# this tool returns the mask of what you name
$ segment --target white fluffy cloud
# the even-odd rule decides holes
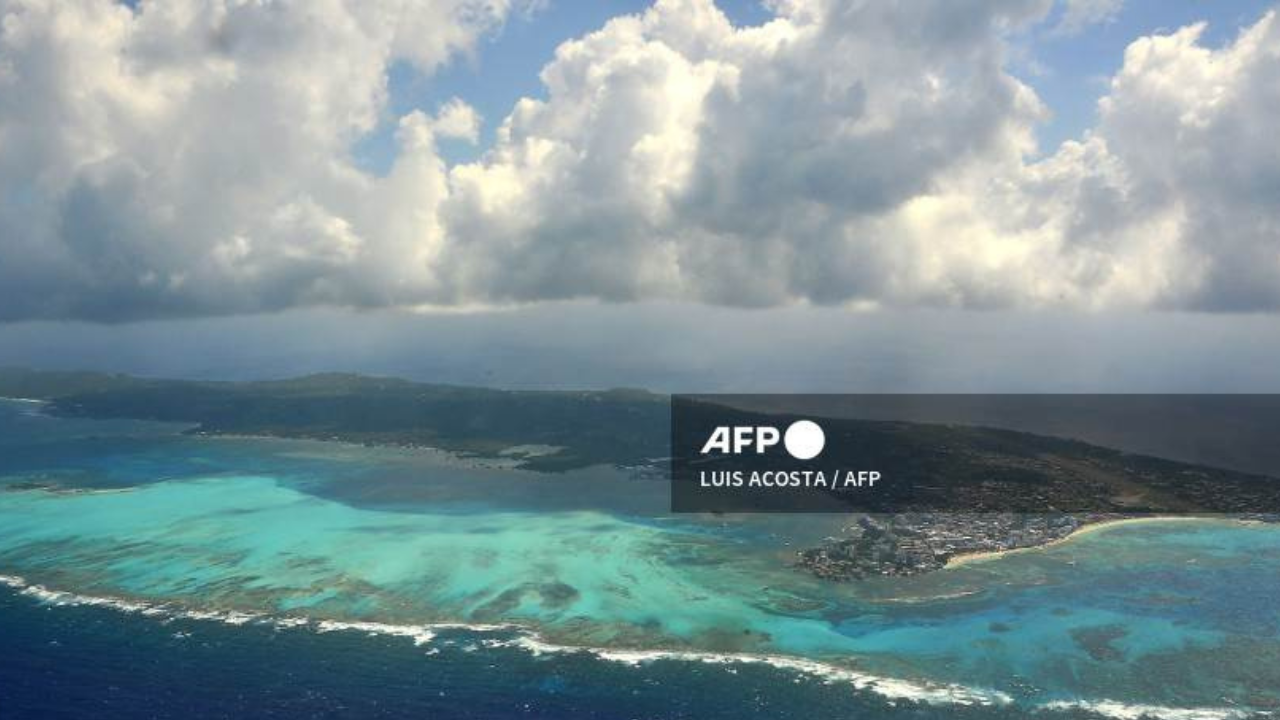
[[[1205,48],[1197,26],[1134,41],[1102,104],[1098,128],[1037,160],[1033,131],[1047,113],[1032,89],[1007,72],[1006,38],[1049,14],[1049,0],[933,1],[910,4],[776,0],[774,20],[758,27],[734,28],[709,0],[661,0],[643,15],[616,18],[595,33],[564,43],[541,73],[546,95],[520,101],[502,122],[495,145],[475,162],[449,167],[434,149],[437,136],[476,141],[481,119],[463,100],[399,119],[400,154],[386,177],[371,176],[351,163],[349,147],[385,113],[387,65],[399,59],[429,72],[504,20],[511,3],[494,0],[266,2],[169,0],[133,10],[102,0],[0,0],[0,318],[71,317],[114,319],[170,314],[245,312],[311,304],[370,306],[523,302],[575,297],[624,300],[664,297],[749,306],[805,302],[868,305],[1280,308],[1280,172],[1274,108],[1280,106],[1280,24],[1269,14],[1223,49]]]
[[[1003,71],[1001,30],[1042,14],[1043,2],[914,3],[909,10],[883,3],[793,2],[778,8],[779,18],[759,28],[735,29],[709,3],[698,0],[664,0],[643,16],[616,19],[600,31],[561,47],[542,75],[549,97],[523,101],[506,121],[497,147],[481,163],[452,169],[446,221],[460,243],[443,259],[444,275],[459,298],[487,295],[514,300],[592,295],[615,299],[671,294],[722,303],[771,304],[804,297],[826,303],[891,294],[902,265],[905,240],[870,225],[934,188],[943,178],[968,166],[1015,162],[1030,146],[1030,128],[1043,111],[1033,92]]]
[[[439,239],[434,207],[443,195],[443,167],[435,156],[432,135],[475,136],[476,115],[462,102],[448,103],[437,118],[406,117],[400,125],[406,152],[392,177],[377,179],[357,170],[350,158],[351,143],[374,128],[386,103],[388,66],[401,60],[429,73],[455,54],[469,52],[479,36],[503,22],[510,0],[280,0],[167,0],[142,3],[137,11],[110,0],[0,0],[0,318],[49,317],[125,318],[154,315],[250,311],[313,303],[386,304],[425,290],[427,260]]]
[[[1169,35],[1142,39],[1129,46],[1122,71],[1113,80],[1110,94],[1101,102],[1102,122],[1097,134],[1126,173],[1126,182],[1118,185],[1124,202],[1113,225],[1126,228],[1146,217],[1165,217],[1171,228],[1164,252],[1156,256],[1165,281],[1155,299],[1165,305],[1226,310],[1274,309],[1280,307],[1280,89],[1280,21],[1273,11],[1220,51],[1201,46],[1202,24],[1185,28]],[[1082,205],[1078,212],[1107,221],[1104,209]]]

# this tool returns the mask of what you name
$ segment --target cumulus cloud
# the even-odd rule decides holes
[[[436,119],[404,118],[402,167],[386,179],[359,172],[349,158],[351,143],[374,128],[386,106],[388,66],[403,61],[429,74],[455,54],[466,53],[509,12],[513,0],[320,0],[260,2],[229,0],[144,0],[135,10],[112,0],[0,0],[0,318],[49,317],[123,318],[172,314],[241,312],[315,303],[382,304],[422,289],[425,263],[436,237],[434,205],[443,191],[432,136],[475,137],[477,118],[461,101],[447,104]]]
[[[1102,122],[1097,134],[1125,170],[1128,180],[1120,186],[1128,200],[1116,224],[1122,228],[1145,217],[1166,216],[1172,231],[1161,259],[1167,282],[1156,300],[1168,306],[1222,310],[1274,309],[1280,306],[1280,124],[1280,23],[1274,10],[1221,50],[1211,50],[1200,43],[1204,25],[1189,26],[1169,35],[1144,38],[1129,46],[1122,71],[1113,79],[1110,93],[1101,103]],[[1095,209],[1086,205],[1079,212],[1090,213]]]
[[[0,0],[0,283],[0,318],[59,317],[118,319],[153,315],[245,312],[315,304],[361,306],[491,304],[581,297],[620,301],[663,297],[751,307],[802,302],[857,305],[1164,307],[1234,310],[1280,308],[1280,175],[1273,108],[1280,104],[1280,27],[1270,13],[1221,49],[1204,47],[1199,26],[1134,41],[1101,106],[1098,127],[1042,157],[1033,134],[1048,110],[1006,67],[1007,38],[1050,14],[1049,0],[878,2],[775,0],[771,22],[735,28],[709,0],[667,0],[562,45],[541,73],[545,94],[517,102],[481,159],[449,167],[436,151],[437,138],[479,139],[480,117],[461,99],[398,119],[399,156],[385,177],[370,176],[352,164],[349,147],[385,113],[388,64],[405,60],[428,73],[502,22],[512,7],[496,0],[264,3],[175,0],[130,9],[102,0]]]
[[[968,164],[1012,162],[1030,147],[1030,128],[1043,111],[1033,92],[1003,71],[1001,30],[1044,13],[1043,2],[913,4],[796,2],[778,7],[779,18],[759,28],[734,29],[713,6],[697,0],[665,1],[641,16],[616,19],[600,31],[562,46],[542,74],[548,98],[522,101],[503,125],[497,147],[480,163],[454,168],[446,222],[466,243],[444,258],[447,280],[459,298],[487,294],[518,300],[592,295],[621,300],[661,293],[734,304],[770,304],[803,298],[824,302],[879,298],[891,291],[904,241],[869,225],[935,187],[944,176]]]

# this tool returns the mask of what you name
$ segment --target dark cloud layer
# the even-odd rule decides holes
[[[926,310],[853,313],[837,308],[778,308],[749,310],[666,303],[619,305],[550,303],[509,312],[418,315],[391,311],[361,312],[301,310],[265,316],[157,321],[107,326],[88,323],[43,322],[0,325],[0,365],[119,371],[165,377],[248,379],[342,370],[407,377],[428,381],[519,388],[577,388],[642,387],[660,391],[715,392],[1280,392],[1280,319],[1270,315],[1155,314]]]

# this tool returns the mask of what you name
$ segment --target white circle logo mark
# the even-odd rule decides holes
[[[825,434],[820,426],[810,420],[802,420],[792,423],[787,429],[784,436],[784,445],[789,454],[799,460],[809,460],[821,453],[825,445]]]

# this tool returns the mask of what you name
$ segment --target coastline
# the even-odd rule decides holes
[[[520,448],[526,446],[514,445],[501,451],[495,456],[483,455],[426,444],[402,442],[359,440],[337,437],[317,437],[304,434],[286,434],[267,432],[255,432],[251,433],[210,431],[203,429],[199,423],[177,422],[141,419],[150,422],[170,423],[183,428],[178,434],[210,440],[286,441],[312,443],[356,449],[388,450],[430,455],[444,465],[473,470],[498,470],[529,471],[524,466],[527,461],[551,453],[510,454],[511,448]],[[0,401],[36,405],[47,405],[51,402],[45,399],[4,396],[0,395]]]
[[[1182,515],[1159,515],[1138,517],[1116,518],[1083,524],[1065,536],[1042,544],[1015,548],[958,554],[949,558],[942,569],[951,569],[970,564],[994,560],[1016,554],[1039,551],[1070,543],[1087,535],[1116,527],[1133,525],[1196,521],[1202,522],[1209,521],[1228,522],[1248,524],[1248,520],[1218,516]]]
[[[525,457],[475,455],[434,445],[353,440],[338,437],[330,438],[267,433],[218,432],[203,430],[197,426],[183,433],[189,437],[195,437],[206,440],[255,441],[313,443],[320,446],[337,447],[355,450],[391,451],[430,457],[442,465],[471,470],[496,470],[530,472],[524,465]]]

